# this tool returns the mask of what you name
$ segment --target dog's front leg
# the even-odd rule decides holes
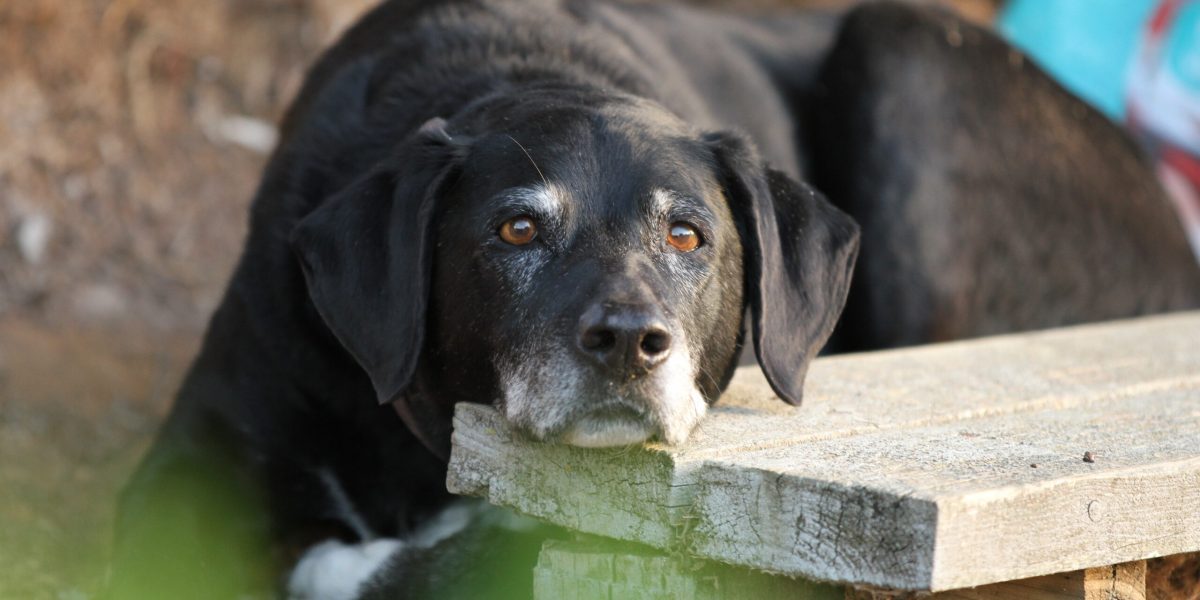
[[[483,507],[476,501],[460,500],[449,505],[402,540],[397,538],[380,538],[351,543],[335,540],[324,541],[309,548],[297,563],[288,579],[287,588],[288,597],[295,600],[337,600],[358,598],[366,584],[387,564],[404,560],[458,533],[473,522]]]
[[[530,598],[532,593],[532,571],[542,541],[559,533],[555,529],[473,500],[455,501],[403,539],[380,539],[353,544],[334,541],[323,542],[310,548],[299,561],[288,580],[288,597],[295,600],[384,599],[437,597],[442,598]]]

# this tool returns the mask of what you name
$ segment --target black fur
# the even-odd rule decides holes
[[[1064,325],[1200,306],[1200,272],[1182,227],[1146,159],[1116,125],[1059,86],[1019,52],[988,31],[945,12],[881,3],[867,5],[848,14],[814,87],[807,113],[814,183],[863,226],[863,244],[852,290],[836,341],[839,350],[873,349]]]
[[[763,169],[751,145],[743,139],[718,135],[711,139],[723,168],[724,186],[729,192],[731,206],[740,225],[746,249],[747,302],[752,313],[752,332],[757,358],[771,386],[781,398],[797,406],[801,403],[804,370],[825,344],[836,324],[840,306],[845,302],[859,245],[857,224],[849,217],[826,202],[816,190],[774,169]]]
[[[444,461],[454,401],[497,401],[504,375],[495,358],[574,336],[581,314],[598,302],[666,315],[699,349],[696,388],[711,403],[731,377],[747,308],[759,363],[779,396],[799,403],[807,364],[830,336],[850,283],[858,242],[857,225],[798,178],[803,174],[864,225],[863,255],[850,296],[850,314],[834,337],[840,348],[864,349],[1200,305],[1200,274],[1148,168],[1125,136],[1057,87],[992,35],[938,12],[884,3],[852,12],[834,41],[838,20],[825,15],[722,16],[671,6],[561,0],[390,0],[371,12],[316,64],[284,121],[282,138],[255,198],[245,253],[161,435],[123,497],[112,597],[232,598],[247,590],[273,594],[300,551],[326,538],[402,537],[447,504]],[[372,594],[471,596],[497,572],[526,574],[537,546],[521,535],[477,527],[428,551],[406,551],[365,592]],[[504,192],[546,178],[570,191],[569,215],[527,251],[545,252],[530,294],[519,297],[501,271],[520,256],[494,239]],[[709,244],[666,265],[645,208],[648,189],[675,189]],[[559,408],[565,423],[608,401],[607,383],[589,371],[577,405]],[[334,477],[362,523],[347,522],[328,487]],[[946,27],[958,28],[963,47],[946,45]]]

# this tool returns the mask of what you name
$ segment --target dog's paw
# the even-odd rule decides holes
[[[402,549],[404,544],[396,539],[381,539],[357,544],[348,544],[334,540],[323,542],[310,548],[299,561],[288,579],[287,594],[290,600],[352,600],[358,597],[364,585],[386,562],[391,556]]]

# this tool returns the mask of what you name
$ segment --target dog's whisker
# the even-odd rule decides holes
[[[549,189],[550,185],[547,179],[540,168],[534,160],[526,148],[515,138],[511,134],[506,136],[515,143],[521,150],[537,172],[543,184]]]

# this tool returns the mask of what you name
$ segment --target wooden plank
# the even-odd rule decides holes
[[[841,600],[843,594],[838,587],[735,568],[708,561],[665,556],[660,553],[592,538],[573,541],[551,541],[544,545],[534,572],[534,600],[547,600],[694,600]]]
[[[1135,561],[1127,563],[990,585],[981,587],[933,594],[930,600],[1146,600],[1146,561]],[[869,596],[861,600],[873,600]]]
[[[694,476],[699,489],[693,510],[698,517],[690,547],[701,556],[738,564],[835,580],[853,568],[878,580],[886,576],[919,582],[901,589],[952,589],[1078,569],[1086,566],[1189,551],[1200,545],[1200,396],[1195,391],[1172,390],[1106,403],[1102,414],[1079,415],[1076,409],[1039,412],[1034,420],[1003,416],[974,420],[968,430],[954,424],[813,442],[802,449],[776,448],[710,461]],[[919,584],[924,569],[932,571],[928,585]],[[1093,451],[1095,463],[1084,463],[1081,455]],[[1105,427],[1110,419],[1121,427]]]
[[[685,446],[589,450],[533,443],[510,431],[501,417],[487,406],[458,406],[448,488],[457,493],[473,494],[577,530],[689,552],[697,556],[796,576],[906,590],[950,590],[1200,549],[1200,363],[1200,312],[894,351],[819,359],[810,371],[804,408],[791,408],[775,399],[756,367],[740,370],[730,390]]]
[[[1085,573],[1085,600],[1146,600],[1146,582],[1147,566],[1145,561],[1135,561],[1130,563],[1087,569]]]
[[[534,600],[607,600],[611,598],[632,599],[715,600],[752,598],[758,600],[912,600],[919,598],[943,600],[1145,600],[1146,562],[1141,561],[932,594],[850,587],[841,592],[837,587],[777,575],[734,568],[709,561],[671,557],[649,550],[586,536],[574,541],[549,541],[544,545],[534,572],[535,584]]]
[[[670,457],[658,452],[617,449],[592,451],[532,442],[513,432],[493,409],[478,405],[460,404],[456,407],[454,440],[447,486],[452,493],[485,497],[490,501],[574,530],[666,548],[672,544],[679,521],[672,514],[672,507],[686,506],[685,500],[672,500],[672,468]]]

